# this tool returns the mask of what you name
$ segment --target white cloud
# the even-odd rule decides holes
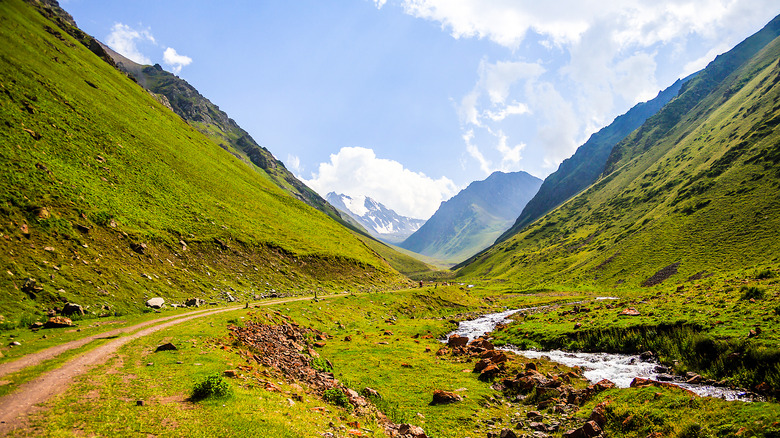
[[[324,197],[328,192],[332,191],[354,197],[369,196],[384,204],[400,214],[416,218],[427,219],[435,212],[441,202],[446,200],[458,192],[459,188],[448,178],[433,179],[424,174],[407,169],[401,164],[393,160],[378,158],[372,149],[357,147],[344,147],[336,154],[330,154],[330,162],[320,164],[317,172],[312,174],[312,178],[303,181]]]
[[[463,136],[464,142],[466,143],[467,153],[473,158],[480,164],[480,168],[487,176],[493,172],[492,163],[486,159],[477,146],[472,143],[474,137],[474,133],[473,129],[466,132]]]
[[[284,163],[287,168],[291,170],[294,174],[298,175],[302,174],[304,169],[301,166],[301,162],[299,157],[295,155],[288,154],[286,162]]]
[[[106,39],[107,45],[120,54],[137,63],[142,64],[151,64],[152,62],[148,57],[141,53],[137,46],[137,43],[147,41],[155,44],[155,40],[149,30],[136,30],[127,25],[120,23],[115,23]]]
[[[387,0],[373,0],[375,5],[378,8],[376,9],[380,9],[385,5]]]
[[[496,148],[501,155],[502,159],[501,170],[506,171],[513,171],[515,166],[519,164],[522,158],[521,151],[525,148],[525,144],[521,143],[511,147],[507,146],[508,138],[501,130],[496,135],[499,141]]]
[[[163,58],[164,62],[171,67],[173,73],[177,74],[181,71],[182,67],[186,66],[192,63],[192,58],[182,55],[178,54],[175,49],[169,47],[164,51]]]
[[[478,67],[479,80],[456,106],[463,129],[466,152],[483,171],[500,161],[502,167],[519,164],[521,145],[527,143],[534,155],[541,155],[545,168],[552,169],[589,136],[634,104],[654,97],[661,88],[702,68],[718,54],[727,50],[754,32],[779,12],[776,0],[627,0],[616,2],[597,0],[561,0],[555,3],[508,0],[403,0],[402,5],[406,14],[438,23],[455,38],[485,39],[512,50],[501,59],[483,60]],[[525,131],[512,127],[523,122],[516,115],[532,115],[539,123],[523,125]],[[544,60],[532,63],[523,58],[524,53],[540,53]]]
[[[530,108],[524,103],[513,101],[512,103],[494,111],[489,109],[484,111],[482,118],[488,118],[495,122],[501,121],[511,115],[517,115],[530,114],[531,112]]]

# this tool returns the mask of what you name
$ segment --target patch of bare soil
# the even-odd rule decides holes
[[[337,389],[344,393],[357,414],[375,416],[383,426],[390,437],[426,438],[426,434],[421,428],[407,424],[394,424],[367,399],[352,389],[344,386],[335,379],[333,373],[316,369],[312,366],[323,368],[322,363],[330,364],[326,360],[322,360],[313,347],[322,346],[330,336],[314,329],[302,327],[284,315],[280,324],[265,324],[255,321],[247,321],[244,327],[230,326],[231,336],[237,346],[248,348],[243,354],[247,359],[270,368],[290,382],[296,381],[305,384],[321,397],[326,390]],[[270,382],[265,387],[269,390],[279,390]],[[371,388],[365,388],[362,393],[371,393]]]

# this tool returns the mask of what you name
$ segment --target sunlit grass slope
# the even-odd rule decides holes
[[[144,296],[216,295],[229,290],[240,296],[271,290],[296,292],[319,288],[368,287],[396,282],[401,276],[348,231],[322,213],[287,195],[264,174],[253,170],[195,130],[124,75],[103,61],[20,0],[0,2],[0,161],[0,201],[2,253],[0,279],[0,313],[6,315],[48,307],[67,299],[121,308],[135,305]],[[35,288],[27,279],[35,279]]]
[[[767,265],[777,265],[780,260],[780,136],[777,127],[780,122],[780,42],[777,38],[780,19],[775,19],[763,31],[712,63],[705,71],[687,84],[678,96],[634,133],[616,146],[605,173],[596,184],[528,227],[514,237],[495,246],[460,271],[460,275],[504,278],[530,284],[549,283],[607,286],[631,286],[648,285],[672,276],[675,281],[682,281],[697,274],[736,271]],[[666,274],[647,281],[666,266]]]

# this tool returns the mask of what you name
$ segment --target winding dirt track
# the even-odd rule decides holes
[[[37,409],[36,405],[44,402],[53,396],[64,392],[70,385],[75,377],[86,372],[93,367],[107,361],[111,354],[126,343],[155,332],[193,319],[225,312],[244,309],[244,306],[200,311],[188,314],[165,317],[91,336],[76,340],[25,356],[15,361],[0,365],[0,377],[37,364],[44,360],[52,358],[68,350],[80,347],[96,339],[100,339],[140,330],[132,334],[115,339],[70,360],[59,367],[19,386],[17,390],[0,398],[0,435],[5,435],[12,430],[24,425],[28,415]],[[296,301],[311,300],[308,296],[259,303],[262,307]],[[330,298],[344,295],[343,294],[326,297]]]

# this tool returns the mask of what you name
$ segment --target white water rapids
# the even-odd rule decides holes
[[[638,355],[629,355],[601,353],[567,352],[559,350],[544,351],[530,350],[520,350],[509,347],[500,347],[501,350],[510,351],[528,358],[537,359],[544,356],[555,362],[571,367],[578,366],[584,370],[583,376],[594,383],[606,378],[615,383],[617,387],[627,388],[635,377],[658,380],[658,374],[655,370],[657,363],[641,361]],[[507,317],[517,312],[538,310],[544,307],[518,309],[485,315],[472,320],[461,321],[457,329],[446,336],[456,334],[467,337],[472,340],[490,333],[500,323],[508,323],[513,321]],[[753,401],[751,395],[743,391],[706,385],[693,385],[676,381],[671,383],[692,391],[698,395],[723,398],[729,400]],[[601,299],[610,299],[605,297]]]

